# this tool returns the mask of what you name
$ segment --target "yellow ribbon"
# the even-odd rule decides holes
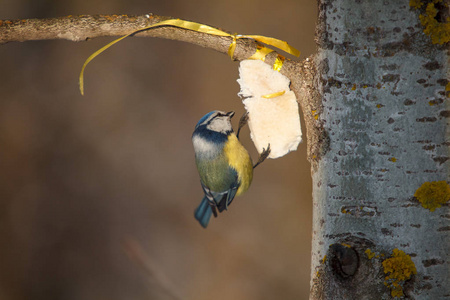
[[[285,92],[284,90],[279,92],[278,92],[265,95],[263,95],[260,97],[267,99],[269,99],[277,97],[282,95],[286,93]]]
[[[118,42],[134,33],[133,31],[133,33],[126,35],[122,37],[111,42],[98,50],[88,57],[88,58],[84,63],[82,67],[81,72],[79,76],[79,80],[80,90],[81,94],[84,95],[84,71],[88,63],[94,59],[97,56],[111,46]]]
[[[279,72],[280,71],[285,60],[285,57],[281,55],[278,55],[274,63],[273,68],[274,70]]]
[[[83,96],[84,92],[84,82],[83,78],[85,69],[88,63],[101,53],[116,43],[133,34],[156,27],[165,26],[173,26],[185,29],[199,32],[219,36],[230,37],[234,38],[228,50],[228,54],[233,60],[234,53],[237,43],[237,39],[246,38],[253,39],[260,42],[273,46],[298,57],[301,52],[288,44],[287,42],[273,38],[257,35],[233,35],[212,27],[203,24],[177,19],[169,19],[137,30],[115,40],[93,53],[85,62],[83,66],[79,77],[80,91]],[[258,51],[250,58],[264,60],[267,54],[274,50],[264,47],[258,52]],[[281,69],[280,65],[279,69]]]
[[[259,45],[257,45],[257,49],[255,53],[250,57],[248,59],[260,60],[265,61],[265,59],[267,55],[268,54],[274,51],[275,50]]]

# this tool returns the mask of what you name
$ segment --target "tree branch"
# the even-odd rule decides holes
[[[11,42],[20,42],[38,40],[63,39],[73,41],[83,41],[97,37],[114,36],[122,36],[145,27],[174,18],[147,14],[138,16],[126,15],[85,15],[43,19],[0,20],[0,44]],[[222,53],[227,53],[229,45],[232,43],[233,38],[212,35],[170,26],[162,26],[154,29],[139,32],[134,36],[143,37],[156,37],[187,42],[193,44],[218,51]],[[234,59],[241,60],[252,55],[256,49],[256,45],[255,41],[247,39],[238,39]]]
[[[130,15],[85,15],[43,19],[0,20],[0,44],[11,42],[20,42],[38,40],[63,39],[73,41],[84,41],[98,37],[115,36],[123,36],[140,29],[172,18],[173,17],[158,16],[150,14],[136,16]],[[187,42],[193,44],[227,54],[228,49],[233,40],[231,37],[218,36],[170,26],[159,27],[141,31],[135,34],[135,36],[142,37],[156,37]],[[254,54],[256,50],[256,42],[251,39],[238,39],[236,48],[233,59],[239,61],[247,58]],[[275,51],[267,56],[270,65],[278,54]],[[286,59],[285,65],[290,65],[289,59]]]
[[[78,42],[100,37],[113,36],[123,36],[140,29],[173,18],[169,17],[148,14],[139,16],[129,15],[89,15],[71,16],[43,19],[0,20],[0,44],[11,42],[22,42],[27,41],[61,39]],[[308,148],[308,154],[310,161],[316,161],[320,156],[321,148],[313,149],[311,145],[317,145],[322,138],[321,125],[319,121],[313,118],[311,111],[321,112],[321,104],[310,100],[318,98],[311,86],[315,72],[313,60],[297,61],[286,58],[280,72],[291,80],[291,86],[303,110],[307,128]],[[141,37],[155,37],[186,42],[227,54],[230,45],[233,41],[232,37],[213,35],[171,26],[162,26],[137,32],[134,36]],[[242,38],[237,40],[236,48],[232,59],[239,61],[249,58],[256,52],[257,44],[253,39]],[[266,56],[265,61],[268,65],[273,65],[278,55],[275,50]]]

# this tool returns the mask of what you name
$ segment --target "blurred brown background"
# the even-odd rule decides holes
[[[52,41],[13,43],[0,46],[0,300],[29,299],[108,300],[137,299],[246,299],[308,299],[311,222],[311,182],[305,142],[294,152],[281,159],[267,161],[256,170],[253,183],[248,192],[234,201],[229,211],[212,220],[206,231],[193,219],[193,212],[203,196],[194,162],[191,134],[198,119],[211,110],[235,110],[238,117],[245,111],[237,95],[238,64],[222,54],[180,42],[146,38],[128,38],[94,60],[86,69],[86,96],[80,96],[77,81],[81,66],[89,55],[113,39],[103,38],[86,42]],[[244,34],[259,34],[282,39],[301,50],[303,59],[316,51],[313,39],[316,15],[316,2],[311,0],[210,1],[98,0],[93,1],[27,0],[3,0],[0,4],[0,19],[39,18],[84,14],[138,14],[151,13],[193,20]],[[243,133],[244,143],[255,160],[257,156],[246,127]]]

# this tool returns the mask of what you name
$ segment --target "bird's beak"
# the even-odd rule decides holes
[[[236,113],[233,111],[231,111],[225,114],[231,119],[234,115]]]

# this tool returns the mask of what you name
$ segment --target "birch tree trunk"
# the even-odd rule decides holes
[[[317,36],[319,51],[315,58],[317,73],[316,87],[322,102],[322,111],[315,112],[329,141],[323,145],[323,154],[313,166],[313,195],[314,215],[312,253],[311,299],[390,299],[394,297],[405,297],[409,299],[450,299],[449,268],[450,214],[448,209],[449,189],[449,145],[448,124],[450,113],[448,105],[448,43],[441,45],[424,33],[418,14],[425,16],[426,3],[418,10],[411,8],[407,0],[379,1],[320,0],[319,5],[319,16]],[[448,8],[442,7],[437,17],[448,15]]]
[[[448,42],[450,35],[447,20],[449,13],[443,0],[425,1],[319,0],[319,15],[317,35],[319,50],[313,58],[302,62],[286,60],[280,72],[289,77],[305,114],[310,159],[312,163],[314,215],[312,255],[311,299],[389,299],[393,297],[415,299],[450,299],[449,268],[450,215],[447,203],[450,197],[449,176],[448,95],[450,90],[448,67]],[[0,42],[22,41],[40,39],[66,39],[77,41],[98,36],[111,36],[122,35],[166,19],[153,15],[133,16],[84,16],[39,20],[0,21]],[[169,38],[192,43],[226,53],[233,38],[171,28],[158,28],[137,35]],[[248,40],[238,40],[234,60],[248,59],[257,49],[256,42]],[[265,62],[273,66],[277,53],[270,53]]]

